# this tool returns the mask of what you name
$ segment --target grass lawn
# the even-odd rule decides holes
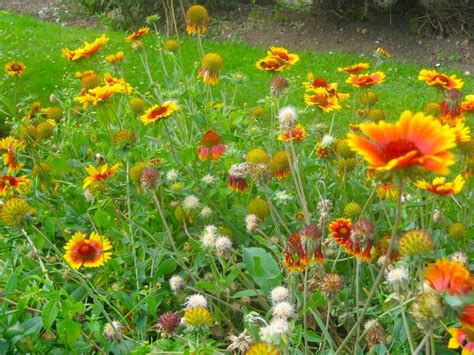
[[[66,28],[29,17],[0,12],[0,66],[16,59],[26,64],[26,72],[18,77],[0,76],[0,129],[7,125],[10,136],[1,139],[0,217],[0,353],[86,353],[143,354],[168,352],[205,354],[225,353],[231,334],[241,334],[247,347],[253,342],[251,354],[304,354],[365,353],[412,353],[420,344],[444,355],[450,337],[445,328],[459,325],[459,309],[474,300],[464,295],[474,290],[471,272],[474,260],[472,178],[473,173],[471,97],[465,96],[474,92],[474,80],[455,72],[464,82],[463,104],[449,103],[464,114],[435,117],[406,113],[398,120],[403,110],[421,111],[429,102],[431,110],[441,109],[442,93],[416,79],[421,68],[400,58],[388,58],[377,70],[386,73],[386,79],[370,89],[380,97],[379,102],[359,103],[364,89],[354,89],[337,68],[368,61],[373,72],[377,59],[354,55],[302,52],[298,63],[290,63],[275,55],[269,59],[284,66],[289,88],[280,95],[270,92],[270,74],[258,70],[255,63],[266,55],[266,48],[204,39],[204,52],[216,52],[225,62],[215,87],[197,78],[202,54],[198,39],[182,35],[178,54],[157,50],[164,40],[153,35],[143,36],[143,48],[133,49],[122,32],[106,32],[111,40],[95,54],[73,63],[60,56],[63,48],[75,49],[101,35],[97,30]],[[339,86],[313,87],[319,105],[339,109],[329,112],[304,104],[305,82],[309,72]],[[395,123],[361,124],[372,118],[356,113],[368,107]],[[96,82],[80,83],[75,72],[97,71]],[[124,50],[124,62],[113,67],[104,56]],[[446,184],[433,178],[450,170]],[[440,124],[442,119],[455,121],[454,129]],[[438,292],[425,293],[429,281]],[[440,271],[451,256],[446,274]],[[449,87],[460,85],[450,77]]]
[[[23,61],[27,67],[26,75],[22,76],[19,96],[31,101],[38,100],[46,102],[51,94],[63,90],[65,83],[73,81],[75,71],[91,69],[97,64],[94,60],[103,60],[106,54],[114,53],[119,50],[124,50],[127,54],[125,69],[125,74],[129,82],[141,90],[148,88],[145,74],[137,69],[141,67],[140,58],[124,40],[124,32],[107,32],[111,40],[105,47],[100,56],[90,62],[78,64],[69,62],[61,56],[61,48],[77,48],[85,41],[91,41],[103,32],[92,29],[66,28],[59,25],[40,21],[32,17],[15,15],[0,11],[0,62],[2,66],[12,59]],[[427,102],[420,100],[420,92],[426,99],[426,85],[416,79],[420,67],[405,61],[401,58],[393,58],[382,65],[380,69],[387,74],[387,80],[376,88],[381,97],[380,108],[387,110],[389,117],[396,118],[403,109],[419,110]],[[238,71],[244,73],[249,79],[244,90],[239,90],[236,102],[254,105],[269,92],[269,75],[256,69],[255,64],[258,59],[264,57],[266,49],[252,47],[239,43],[216,42],[212,40],[205,40],[203,44],[207,51],[214,51],[220,54],[224,60],[223,75]],[[335,53],[334,54],[305,52],[300,54],[302,60],[289,71],[289,75],[295,82],[291,89],[295,92],[289,98],[292,105],[303,106],[303,88],[300,84],[310,71],[332,82],[339,82],[346,92],[351,88],[344,82],[346,74],[336,72],[337,67],[346,66],[363,61],[374,63],[375,59],[354,55]],[[184,66],[189,73],[195,72],[199,56],[195,39],[183,35],[181,41]],[[158,52],[150,52],[150,64],[152,72],[156,74],[159,83],[164,84]],[[463,91],[467,93],[474,91],[474,80],[461,74],[460,76],[466,83]],[[0,92],[11,92],[12,80],[0,80]],[[230,95],[233,89],[233,84],[223,81],[225,89],[221,91]],[[146,38],[145,45],[151,46],[152,39]],[[291,49],[291,43],[283,45]]]

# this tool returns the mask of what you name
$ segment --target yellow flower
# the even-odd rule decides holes
[[[161,105],[159,104],[153,106],[146,111],[144,115],[140,116],[140,120],[146,125],[155,121],[167,118],[175,112],[179,110],[179,106],[173,101],[167,101]]]
[[[110,63],[110,64],[114,64],[118,63],[122,61],[124,57],[124,52],[122,51],[120,51],[114,54],[111,54],[106,56],[106,61]]]
[[[130,35],[125,38],[126,41],[129,42],[134,42],[139,38],[148,34],[149,34],[150,30],[150,28],[148,27],[143,27],[134,32]]]
[[[431,184],[423,180],[419,180],[414,184],[420,188],[439,195],[454,194],[461,192],[465,183],[464,179],[461,175],[457,175],[453,182],[446,182],[446,177],[437,177],[433,180]]]
[[[83,104],[83,107],[86,108],[91,104],[95,105],[106,100],[113,95],[117,93],[121,93],[124,94],[129,93],[133,90],[131,86],[123,81],[121,78],[122,82],[110,85],[98,86],[83,93],[73,100]]]
[[[112,252],[106,252],[112,248],[109,239],[94,232],[91,233],[88,239],[86,239],[86,235],[77,231],[64,247],[66,251],[64,258],[73,269],[77,269],[82,266],[87,267],[97,267],[101,266],[110,260]]]
[[[346,83],[352,84],[354,86],[359,88],[372,86],[380,83],[384,81],[385,79],[385,74],[382,72],[378,71],[373,73],[363,74],[358,75],[352,74],[349,77],[346,81]]]
[[[109,169],[107,164],[102,165],[97,168],[92,165],[85,167],[85,169],[89,175],[89,176],[84,179],[83,189],[87,189],[90,185],[98,183],[106,179],[115,174],[122,164],[118,163]]]
[[[186,310],[184,314],[184,318],[185,324],[192,326],[212,326],[214,323],[213,317],[207,308],[203,307],[193,307]]]
[[[340,72],[344,72],[350,74],[352,74],[357,73],[366,69],[369,68],[369,64],[367,63],[357,63],[359,64],[352,65],[348,67],[341,67],[337,68],[337,71]]]
[[[103,33],[99,38],[95,39],[92,43],[84,42],[83,46],[78,48],[74,50],[71,50],[67,48],[63,49],[62,52],[63,57],[64,57],[70,61],[75,61],[92,55],[98,52],[110,39]]]
[[[17,77],[21,76],[24,72],[26,67],[24,63],[17,61],[13,61],[8,63],[7,63],[4,68],[7,75],[11,77],[13,76],[17,76]]]
[[[450,89],[461,89],[465,83],[461,79],[457,79],[456,75],[447,76],[447,75],[440,73],[435,70],[422,69],[418,76],[418,80],[423,81],[429,86],[432,86],[437,88],[449,90]]]
[[[201,63],[202,66],[198,74],[198,79],[202,77],[205,84],[215,85],[219,82],[218,76],[221,69],[223,65],[223,61],[221,56],[215,53],[208,53],[202,58]]]
[[[0,176],[0,197],[3,197],[7,195],[7,193],[24,192],[28,190],[29,186],[30,180],[26,178],[26,176],[17,177],[11,176]]]
[[[261,342],[258,342],[249,347],[245,354],[248,355],[279,355],[277,348],[273,345]]]
[[[0,210],[0,215],[1,219],[5,225],[13,227],[21,225],[28,216],[36,213],[35,209],[30,206],[23,198],[14,198],[7,199],[4,203]]]

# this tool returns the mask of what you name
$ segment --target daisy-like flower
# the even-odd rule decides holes
[[[281,72],[284,70],[289,68],[300,60],[299,56],[295,54],[290,53],[286,48],[280,47],[276,47],[272,46],[267,52],[267,56],[264,58],[257,61],[256,66],[259,70],[273,72]]]
[[[62,50],[62,56],[71,61],[75,61],[83,58],[88,57],[98,52],[110,39],[103,33],[99,38],[95,39],[92,43],[84,42],[83,46],[76,49],[72,50],[66,48]]]
[[[438,72],[435,70],[422,69],[418,76],[418,80],[423,81],[429,86],[432,86],[441,89],[449,90],[450,89],[461,89],[465,83],[460,79],[459,79],[454,75],[449,76]]]
[[[125,38],[126,41],[129,42],[134,42],[138,40],[139,38],[149,34],[150,30],[150,28],[145,26],[145,27],[140,28]]]
[[[265,57],[265,58],[258,60],[256,64],[257,69],[264,71],[267,71],[272,73],[281,72],[287,67],[281,62],[277,59],[272,57]]]
[[[283,63],[286,68],[295,64],[300,60],[299,56],[295,54],[289,53],[288,49],[281,47],[279,47],[271,46],[267,52],[267,57],[271,57],[276,59]]]
[[[452,182],[447,182],[445,177],[437,177],[433,179],[432,183],[427,182],[424,180],[419,180],[414,184],[420,188],[428,191],[432,193],[440,195],[455,194],[459,193],[463,188],[465,182],[464,178],[459,174]]]
[[[21,62],[17,61],[14,61],[7,63],[4,67],[6,74],[11,77],[15,76],[19,77],[19,76],[23,75],[24,72],[26,68],[25,64]]]
[[[191,35],[202,34],[207,32],[208,26],[209,16],[207,10],[204,6],[200,5],[193,5],[188,8],[186,15],[186,29],[187,33]]]
[[[474,355],[474,330],[469,328],[465,329],[461,328],[448,328],[448,332],[451,336],[451,339],[449,340],[448,347],[450,349],[457,349],[461,348],[462,350],[461,355]]]
[[[108,85],[98,86],[88,90],[77,97],[73,100],[83,104],[84,109],[91,105],[96,105],[100,103],[105,101],[113,95],[119,93],[124,94],[131,91],[131,88],[120,84],[115,85]]]
[[[299,124],[296,124],[294,128],[291,130],[285,131],[278,135],[278,140],[286,142],[292,141],[296,143],[297,142],[303,141],[306,137],[306,131],[303,125]]]
[[[216,161],[225,153],[226,147],[222,142],[222,140],[219,134],[213,130],[208,130],[203,136],[201,141],[201,145],[197,149],[200,160],[209,160]]]
[[[106,56],[106,61],[110,63],[111,64],[116,64],[122,61],[124,57],[124,52],[122,51],[120,51],[114,54],[111,54]]]
[[[367,63],[360,63],[346,67],[341,67],[337,68],[337,71],[340,72],[344,72],[349,74],[353,74],[358,73],[364,70],[369,68],[370,65]]]
[[[350,219],[338,218],[329,224],[329,231],[331,232],[330,236],[341,246],[346,247],[348,240],[350,239],[351,233],[352,224]]]
[[[4,197],[8,194],[18,192],[24,192],[28,190],[29,186],[30,180],[26,178],[26,176],[17,177],[11,176],[0,176],[0,197]]]
[[[96,168],[92,165],[88,165],[85,169],[89,175],[84,179],[83,186],[84,190],[88,188],[89,186],[94,185],[103,181],[107,179],[113,175],[117,172],[121,165],[119,162],[110,168],[108,168],[108,164],[103,164]]]
[[[353,74],[350,75],[346,81],[346,83],[348,83],[356,87],[360,88],[373,86],[375,85],[383,82],[385,78],[385,74],[382,72],[378,71],[378,72],[357,75]]]
[[[223,60],[221,56],[215,53],[208,53],[201,59],[201,68],[198,74],[198,79],[203,78],[203,83],[210,85],[216,85],[219,81],[219,73],[222,68],[223,64]]]
[[[469,142],[471,140],[471,136],[470,134],[471,132],[470,127],[465,126],[465,123],[461,120],[459,120],[453,128],[452,126],[452,130],[455,135],[455,139],[457,143]]]
[[[463,295],[468,293],[474,288],[474,279],[470,274],[468,269],[462,264],[452,260],[450,261],[446,259],[440,259],[433,263],[429,264],[425,272],[425,279],[431,288],[439,292],[446,292],[452,295]]]
[[[455,147],[455,135],[451,130],[444,127],[430,116],[426,116],[422,113],[413,114],[409,111],[404,111],[397,123],[388,123],[384,121],[373,123],[360,124],[360,129],[369,139],[352,133],[348,133],[348,143],[352,150],[362,155],[374,170],[381,171],[388,171],[413,167],[419,167],[436,173],[445,174],[449,171],[448,167],[454,164],[454,156],[448,149]]]
[[[304,97],[305,103],[309,106],[315,106],[319,108],[324,112],[329,112],[333,110],[340,110],[341,108],[339,101],[336,96],[331,96],[327,89],[320,87],[320,88],[308,90]]]
[[[11,136],[8,136],[0,140],[0,153],[3,153],[3,164],[8,167],[7,172],[9,174],[16,171],[20,170],[23,165],[16,160],[16,155],[19,151],[24,149],[25,145],[22,141],[18,140]]]
[[[144,115],[140,116],[140,120],[146,125],[153,122],[168,118],[170,116],[175,112],[179,110],[179,106],[173,101],[167,101],[162,104],[158,104],[153,106],[146,111]]]
[[[465,101],[462,101],[461,104],[461,112],[467,112],[474,113],[474,95],[468,95],[465,97]]]
[[[87,267],[98,267],[104,265],[111,257],[112,252],[107,252],[112,248],[109,239],[94,232],[93,231],[87,239],[86,235],[77,231],[64,247],[66,251],[64,258],[72,268],[77,269],[82,266]]]

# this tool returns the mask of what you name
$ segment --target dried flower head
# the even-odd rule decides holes
[[[178,313],[174,312],[167,312],[165,313],[159,317],[158,321],[158,325],[160,329],[168,334],[173,334],[179,326],[181,321],[181,318]]]
[[[289,131],[293,129],[296,123],[297,119],[297,112],[293,107],[287,106],[282,108],[281,108],[278,114],[278,118],[280,126],[281,131]]]
[[[276,304],[278,303],[287,301],[289,298],[289,289],[283,286],[276,286],[271,292],[271,298],[273,303]]]
[[[123,330],[123,326],[117,321],[113,321],[105,324],[102,334],[106,339],[107,341],[112,342],[117,342],[120,340]]]
[[[337,295],[342,289],[344,285],[344,280],[340,275],[333,273],[329,273],[331,274],[326,274],[322,276],[320,283],[320,287],[322,292],[328,297],[331,297]]]
[[[427,292],[419,295],[411,305],[410,310],[410,314],[415,320],[417,325],[420,329],[425,331],[431,329],[437,322],[443,318],[445,309],[441,299],[436,293],[432,292]]]
[[[215,243],[215,247],[217,255],[224,258],[228,258],[232,250],[232,242],[228,237],[224,236],[221,236],[216,239]]]
[[[260,220],[255,214],[247,214],[245,218],[245,223],[247,232],[252,233],[256,231],[259,227],[261,221]]]
[[[386,342],[385,332],[383,328],[380,324],[377,319],[372,319],[367,321],[364,325],[364,327],[366,339],[370,348],[371,348],[378,344],[385,344]]]
[[[141,186],[145,189],[148,190],[155,190],[158,185],[160,180],[160,176],[158,171],[154,168],[150,166],[146,166],[141,172],[140,177]]]
[[[174,294],[177,294],[180,290],[184,288],[185,284],[184,285],[184,281],[181,276],[175,275],[171,277],[169,281],[170,288]]]
[[[207,299],[203,296],[199,294],[194,294],[192,295],[187,297],[185,303],[185,309],[193,308],[198,307],[207,308],[208,304]]]
[[[244,354],[254,342],[254,340],[251,335],[250,336],[248,332],[246,329],[237,336],[233,335],[229,336],[230,343],[227,349],[233,353]]]
[[[273,307],[272,309],[272,313],[273,317],[278,318],[285,318],[283,319],[291,318],[294,316],[295,310],[294,306],[288,302],[287,301],[283,301],[278,303],[276,303]]]

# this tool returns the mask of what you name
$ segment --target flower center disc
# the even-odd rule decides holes
[[[415,144],[409,141],[402,139],[399,140],[390,142],[382,148],[382,153],[385,159],[388,161],[402,157],[412,151],[419,151]]]
[[[97,253],[96,249],[92,246],[89,244],[84,244],[79,247],[78,252],[82,258],[82,259],[86,260],[90,260],[94,259]]]

